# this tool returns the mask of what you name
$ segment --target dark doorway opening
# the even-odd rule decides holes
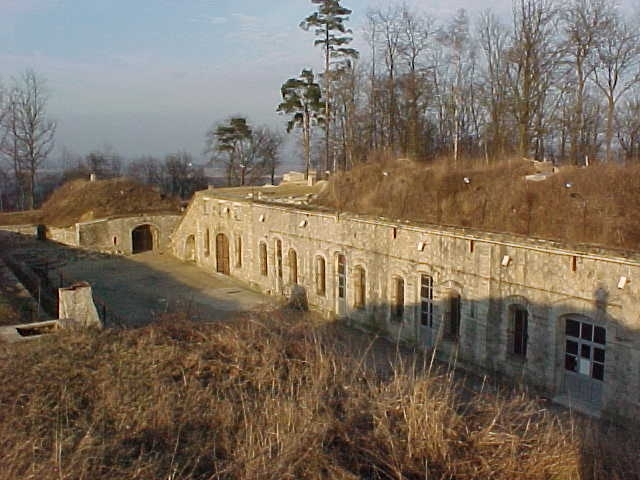
[[[196,262],[195,238],[195,237],[192,233],[192,235],[187,236],[185,243],[185,260],[191,262]]]
[[[229,240],[225,234],[220,233],[216,237],[216,271],[225,275],[230,275],[230,265],[229,244]]]
[[[147,225],[141,225],[135,228],[132,232],[132,253],[135,254],[153,250],[153,233],[151,225],[145,224]]]
[[[42,241],[48,240],[47,239],[47,229],[46,225],[42,224],[38,224],[36,228],[36,236],[37,240]]]

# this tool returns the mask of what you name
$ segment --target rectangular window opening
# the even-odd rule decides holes
[[[277,272],[278,278],[282,279],[283,277],[283,268],[282,245],[282,241],[278,239],[277,241],[276,239],[276,262]]]
[[[420,293],[421,301],[421,312],[420,317],[421,321],[421,325],[433,328],[433,278],[428,275],[421,275],[421,289]]]
[[[448,310],[444,317],[447,324],[447,335],[450,340],[457,341],[460,335],[461,315],[461,301],[459,293],[453,293],[449,295]]]
[[[236,267],[238,268],[242,267],[242,238],[240,235],[236,236]]]
[[[325,259],[319,255],[316,259],[315,277],[316,291],[317,295],[325,296],[326,290]]]
[[[267,251],[267,247],[266,243],[262,242],[261,242],[259,246],[260,266],[261,275],[263,276],[267,276],[268,274],[268,264]]]
[[[528,312],[525,308],[519,307],[515,307],[513,310],[513,347],[512,352],[516,355],[526,357],[527,350],[528,330]]]
[[[392,314],[393,320],[399,322],[403,319],[405,310],[404,299],[405,292],[404,291],[404,279],[400,278],[396,278],[394,282],[394,293],[392,310]]]
[[[338,264],[338,298],[344,299],[346,296],[346,257],[343,255],[339,255],[337,260]]]
[[[357,309],[364,309],[366,301],[366,276],[364,268],[360,267],[356,267],[354,271],[354,307]]]

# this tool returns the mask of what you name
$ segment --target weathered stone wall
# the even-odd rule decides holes
[[[179,258],[195,260],[198,265],[213,272],[225,270],[269,294],[286,294],[293,280],[289,250],[297,252],[297,283],[306,289],[310,305],[327,314],[345,317],[364,327],[378,329],[436,350],[441,359],[453,359],[470,368],[502,374],[540,389],[564,401],[574,401],[613,416],[637,417],[640,412],[640,261],[610,252],[577,251],[549,242],[509,236],[409,224],[349,215],[337,215],[270,204],[217,198],[214,191],[198,192],[173,237],[174,252]],[[598,394],[579,392],[573,387],[573,372],[565,370],[565,323],[567,316],[606,328],[606,340],[603,382],[588,376],[574,376]],[[433,277],[433,325],[421,325],[421,276]],[[516,306],[526,313],[526,355],[514,352]],[[452,297],[460,297],[460,325],[458,336],[446,335],[451,323]],[[359,268],[365,270],[365,308],[356,306]],[[326,293],[317,293],[318,258],[325,259]],[[344,299],[339,298],[339,255],[346,260]],[[402,319],[394,318],[398,281],[402,280]],[[267,245],[267,275],[262,274],[260,244]],[[217,250],[226,246],[220,235],[229,242],[226,254]],[[620,288],[621,277],[631,280]],[[587,344],[592,354],[595,347]]]
[[[78,246],[78,235],[77,224],[70,227],[63,228],[55,227],[50,227],[50,226],[46,228],[46,235],[47,239],[53,241],[66,245],[77,247]]]
[[[47,227],[47,238],[66,245],[91,249],[106,252],[125,254],[133,253],[132,233],[135,228],[140,226],[149,225],[153,238],[153,251],[164,251],[169,249],[171,245],[171,235],[182,217],[174,214],[154,215],[142,215],[101,219],[88,222],[78,223],[71,227],[63,228]]]
[[[5,226],[0,226],[0,230],[5,231],[22,234],[23,235],[35,236],[38,228],[34,225],[7,225]]]

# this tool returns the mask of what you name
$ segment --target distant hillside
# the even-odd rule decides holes
[[[141,213],[166,212],[179,212],[180,206],[179,199],[165,197],[151,187],[125,178],[91,181],[77,179],[66,183],[56,190],[43,205],[40,211],[0,214],[0,224],[43,223],[54,226],[67,226],[78,222],[118,215]]]
[[[537,173],[531,162],[521,160],[486,166],[465,164],[455,168],[439,164],[420,164],[404,160],[363,164],[330,180],[330,189],[318,200],[323,205],[338,209],[418,222],[476,228],[487,231],[506,232],[575,243],[584,243],[616,248],[638,250],[640,243],[640,166],[597,165],[586,168],[564,167],[557,173],[542,181],[526,181],[525,176]]]

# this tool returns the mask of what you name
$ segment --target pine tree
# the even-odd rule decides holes
[[[232,179],[237,173],[237,169],[240,168],[240,184],[244,186],[246,170],[249,166],[247,163],[249,159],[248,151],[250,147],[252,134],[252,130],[245,117],[231,117],[227,123],[218,125],[207,133],[207,151],[213,153],[217,152],[226,155],[227,165],[227,180],[229,185],[231,185]]]
[[[289,133],[296,127],[302,128],[302,134],[305,163],[305,178],[308,178],[311,161],[311,134],[313,122],[325,123],[320,113],[325,107],[325,103],[320,96],[322,96],[319,84],[315,82],[313,71],[309,69],[304,69],[298,78],[290,78],[281,86],[281,92],[283,101],[277,106],[277,111],[282,113],[293,114],[292,118],[287,122],[287,132]]]
[[[331,77],[332,65],[354,58],[358,58],[358,52],[354,49],[346,46],[352,41],[351,32],[345,25],[353,11],[340,5],[340,0],[312,0],[312,4],[319,4],[318,11],[305,18],[300,24],[301,28],[307,31],[313,28],[316,38],[314,45],[321,45],[324,51],[324,56],[325,120],[326,124],[325,133],[325,172],[334,167],[330,147],[332,108]]]

